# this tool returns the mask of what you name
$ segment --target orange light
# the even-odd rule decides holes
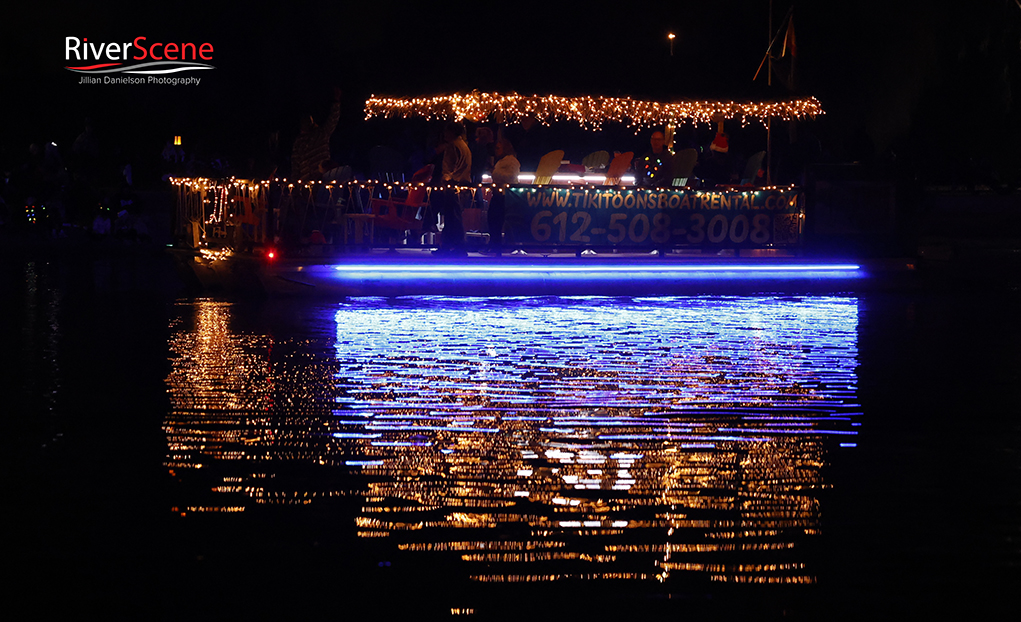
[[[174,138],[174,144],[175,146],[179,146],[182,144],[182,140],[180,135],[175,135]]]

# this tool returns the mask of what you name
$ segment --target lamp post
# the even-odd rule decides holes
[[[673,33],[668,33],[668,38],[670,46],[670,56],[673,56],[673,50],[674,40],[677,36]]]

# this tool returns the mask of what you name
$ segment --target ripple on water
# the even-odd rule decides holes
[[[330,334],[281,336],[234,328],[232,303],[201,301],[180,304],[173,329],[167,467],[176,470],[200,469],[216,483],[214,497],[185,491],[181,511],[243,511],[258,504],[310,505],[338,496],[362,498],[360,511],[338,521],[360,537],[377,539],[389,548],[460,560],[466,575],[479,582],[533,582],[571,578],[677,581],[681,577],[743,583],[811,583],[816,579],[804,548],[823,528],[819,498],[823,466],[855,443],[862,414],[856,391],[858,300],[850,297],[760,298],[693,297],[662,299],[368,299],[321,308],[319,319]],[[285,465],[305,464],[322,477],[289,479]]]

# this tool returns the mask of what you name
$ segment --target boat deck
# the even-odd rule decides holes
[[[731,251],[711,255],[680,252],[652,253],[608,253],[577,256],[575,252],[533,252],[498,256],[469,252],[464,256],[436,256],[423,249],[399,249],[395,251],[380,250],[331,256],[303,256],[271,259],[240,255],[219,259],[192,257],[193,268],[204,285],[212,289],[260,289],[268,295],[305,295],[333,297],[438,295],[443,296],[660,296],[681,295],[779,293],[792,294],[850,292],[904,284],[911,279],[915,266],[908,260],[859,261],[798,257],[757,251],[746,254]]]

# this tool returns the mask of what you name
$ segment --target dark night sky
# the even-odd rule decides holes
[[[158,153],[166,137],[179,133],[211,150],[234,154],[258,147],[271,129],[293,137],[301,110],[325,114],[333,84],[344,89],[343,118],[334,142],[355,151],[371,141],[378,126],[361,121],[361,106],[368,94],[417,95],[476,89],[530,93],[626,95],[665,100],[688,98],[764,99],[789,97],[786,91],[750,82],[766,46],[768,1],[731,0],[616,3],[523,2],[492,4],[415,3],[378,0],[371,2],[247,4],[225,9],[214,2],[154,13],[132,4],[117,8],[82,2],[71,6],[34,3],[0,25],[1,72],[7,116],[0,137],[6,161],[16,160],[32,139],[71,143],[90,115],[106,137],[130,150]],[[803,0],[796,3],[800,95],[816,95],[829,113],[814,129],[839,157],[866,133],[876,154],[905,142],[936,141],[941,149],[981,149],[983,127],[993,127],[1000,144],[1018,143],[1018,113],[1009,96],[1018,90],[1021,67],[1021,9],[1011,0],[868,0],[836,4],[830,0]],[[142,34],[151,40],[209,42],[215,46],[214,71],[192,74],[204,78],[198,87],[78,85],[78,75],[64,70],[64,37],[72,35],[99,41],[126,41]],[[671,58],[666,36],[670,30],[679,35]],[[791,3],[774,0],[777,21]]]

